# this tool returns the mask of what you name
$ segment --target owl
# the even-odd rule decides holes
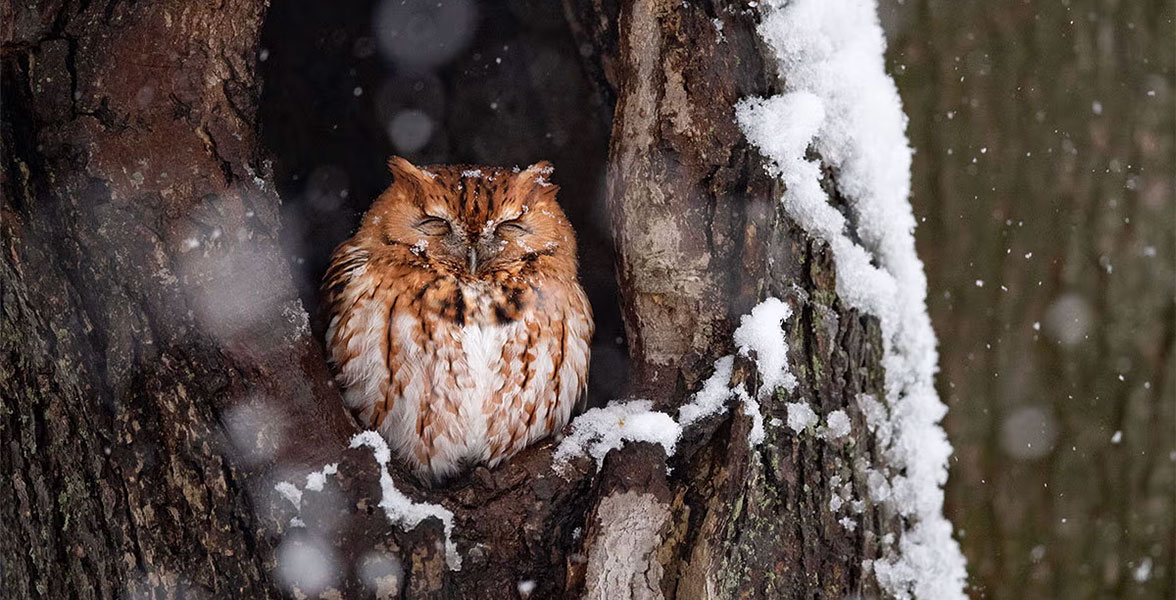
[[[524,170],[466,166],[416,166],[397,156],[388,161],[394,183],[376,199],[363,217],[357,232],[334,251],[322,288],[328,314],[327,347],[346,404],[363,424],[381,433],[395,453],[425,481],[442,481],[476,464],[494,465],[561,429],[585,400],[593,322],[590,306],[578,280],[576,236],[555,198],[558,188],[547,180],[553,168],[543,161]]]

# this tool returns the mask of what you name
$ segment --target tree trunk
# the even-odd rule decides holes
[[[622,4],[617,13],[585,3],[571,7],[577,29],[602,59],[598,71],[616,100],[609,159],[608,204],[619,254],[619,277],[636,397],[654,398],[656,406],[672,408],[701,386],[716,358],[733,352],[732,334],[741,317],[766,296],[784,298],[797,307],[797,317],[787,322],[787,339],[800,383],[794,395],[808,399],[821,414],[843,408],[864,423],[850,401],[860,393],[882,393],[878,323],[844,307],[836,297],[832,256],[784,218],[778,200],[782,189],[768,177],[734,121],[733,105],[743,97],[766,95],[776,90],[770,59],[762,56],[752,13],[727,5],[700,7],[669,1],[646,0]],[[827,508],[838,477],[864,491],[866,483],[852,465],[880,460],[867,437],[842,445],[828,444],[779,426],[768,428],[766,442],[754,449],[747,441],[752,419],[742,416],[709,424],[705,431],[689,433],[670,462],[672,479],[656,478],[602,493],[589,520],[589,533],[607,541],[608,530],[622,525],[606,519],[611,502],[627,502],[651,516],[648,567],[638,559],[633,576],[659,573],[665,598],[842,596],[854,593],[878,594],[873,580],[862,573],[862,561],[879,556],[877,538],[895,525],[879,512],[868,508],[859,530],[848,532]],[[782,396],[762,407],[765,422],[788,421]],[[588,556],[630,550],[601,543]],[[606,464],[603,477],[632,468],[628,465]],[[756,377],[737,368],[735,379]],[[647,468],[660,474],[660,462]]]
[[[262,535],[252,491],[265,474],[227,462],[226,423],[239,411],[272,412],[283,419],[262,423],[264,435],[302,442],[269,448],[274,459],[293,460],[306,449],[338,447],[352,427],[337,409],[320,352],[306,334],[304,314],[277,248],[277,198],[266,182],[253,131],[257,86],[253,76],[255,44],[265,5],[247,0],[219,6],[180,2],[4,5],[3,74],[3,236],[0,388],[3,442],[0,469],[13,479],[0,493],[5,597],[123,597],[154,589],[197,590],[250,597],[271,596],[271,538]]]
[[[943,348],[941,385],[952,410],[946,424],[957,449],[947,510],[961,530],[975,590],[989,598],[1161,597],[1172,592],[1176,551],[1176,473],[1172,462],[1176,445],[1176,316],[1174,312],[1173,183],[1173,6],[1171,2],[1074,1],[1066,4],[1006,2],[965,5],[927,0],[896,8],[894,60],[913,121],[911,139],[917,148],[914,202],[926,219],[921,240],[933,290],[929,306],[942,338],[954,340]]]
[[[785,299],[797,313],[784,327],[800,395],[822,414],[841,408],[850,414],[855,435],[835,443],[788,429],[783,391],[762,405],[767,437],[759,446],[748,442],[753,420],[738,407],[686,430],[672,457],[656,444],[632,443],[609,454],[599,472],[591,458],[577,457],[565,468],[553,468],[553,442],[541,444],[492,471],[483,468],[449,488],[420,489],[393,464],[389,478],[371,448],[348,448],[358,429],[342,408],[278,244],[279,202],[256,128],[258,39],[265,2],[233,0],[220,6],[172,0],[161,2],[3,7],[3,320],[0,324],[0,468],[14,479],[0,490],[5,597],[275,597],[291,591],[317,597],[498,598],[590,598],[829,597],[880,593],[865,564],[884,555],[883,535],[902,535],[903,519],[884,505],[866,503],[849,528],[827,507],[843,482],[867,490],[863,465],[886,464],[854,399],[861,393],[884,396],[879,323],[838,300],[831,253],[782,216],[780,190],[736,126],[732,106],[743,97],[773,93],[779,86],[755,32],[757,13],[739,5],[691,5],[663,0],[569,4],[569,19],[604,95],[614,101],[607,193],[632,370],[631,393],[672,414],[712,373],[715,359],[733,353],[732,333],[742,316],[767,296]],[[416,510],[453,515],[451,532],[436,518],[410,519],[390,486],[424,504]],[[754,360],[739,357],[731,382],[758,389]]]

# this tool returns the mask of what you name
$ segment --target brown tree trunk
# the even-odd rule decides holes
[[[672,408],[698,387],[716,358],[733,352],[732,333],[741,316],[766,297],[784,298],[798,308],[785,329],[799,383],[795,396],[808,399],[821,414],[843,408],[863,423],[851,400],[861,393],[882,393],[878,323],[844,307],[836,297],[832,257],[787,220],[779,207],[780,188],[764,173],[759,155],[749,147],[733,118],[733,105],[743,97],[768,95],[777,88],[755,32],[754,14],[730,5],[696,6],[670,1],[646,0],[624,3],[617,13],[586,3],[571,5],[575,23],[601,59],[600,73],[616,100],[611,147],[608,204],[619,254],[619,274],[636,394]],[[867,436],[841,447],[770,426],[765,443],[754,448],[746,441],[751,419],[739,416],[690,434],[670,461],[674,478],[657,477],[602,492],[590,521],[589,538],[608,539],[608,530],[623,523],[606,519],[608,505],[623,502],[651,516],[649,556],[632,567],[635,577],[657,572],[666,598],[847,596],[852,593],[877,594],[874,582],[862,573],[862,560],[878,557],[876,538],[894,525],[870,508],[856,531],[847,532],[828,509],[834,475],[864,491],[866,481],[852,467],[859,460],[879,461]],[[782,396],[762,407],[765,421],[788,420]],[[604,477],[633,468],[629,465],[606,465]],[[612,552],[607,544],[599,544],[588,556]],[[737,368],[735,379],[755,377]],[[720,37],[712,18],[722,21]],[[661,473],[659,462],[649,472]]]
[[[447,537],[437,518],[410,529],[385,518],[380,471],[369,448],[346,448],[358,429],[343,410],[277,244],[278,202],[256,133],[256,52],[265,3],[235,0],[220,6],[174,0],[151,3],[3,5],[3,319],[0,326],[0,467],[13,481],[0,487],[4,596],[30,598],[154,596],[271,597],[291,588],[315,597],[512,598],[533,583],[532,598],[842,597],[879,592],[862,561],[881,556],[880,535],[901,532],[900,517],[868,504],[851,532],[827,509],[836,476],[866,490],[859,462],[882,463],[853,397],[883,391],[879,326],[837,300],[831,255],[782,217],[775,185],[733,121],[732,105],[742,97],[772,93],[777,86],[754,32],[756,14],[742,7],[638,0],[619,7],[573,2],[568,14],[606,95],[615,99],[607,196],[618,255],[623,311],[630,343],[634,394],[671,413],[710,375],[715,358],[732,353],[731,334],[740,317],[768,295],[788,300],[797,313],[785,326],[799,393],[821,412],[849,411],[858,437],[835,444],[773,424],[759,447],[747,442],[751,420],[737,409],[687,430],[671,458],[657,445],[631,444],[609,455],[600,473],[588,457],[553,470],[551,443],[542,444],[493,471],[482,469],[450,488],[419,489],[393,467],[393,485],[412,498],[451,510],[459,568],[443,548]],[[739,359],[733,379],[757,387],[753,362]],[[788,419],[779,397],[763,405],[764,420]],[[335,462],[339,472],[312,486],[303,476]],[[325,564],[328,574],[315,582],[311,572]]]
[[[267,184],[252,130],[258,88],[253,76],[255,46],[265,4],[249,0],[224,4],[178,3],[4,3],[3,68],[3,316],[0,322],[0,469],[7,479],[0,496],[5,598],[124,597],[155,589],[205,591],[247,597],[271,596],[271,539],[263,535],[251,491],[264,474],[229,463],[225,424],[243,405],[281,415],[283,420],[263,423],[270,436],[290,440],[295,429],[302,444],[275,449],[290,457],[302,449],[338,447],[351,426],[329,403],[334,397],[319,350],[306,334],[304,315],[277,247],[277,197]]]
[[[895,7],[893,60],[912,121],[911,140],[917,148],[913,202],[925,218],[920,239],[933,293],[928,303],[943,345],[941,384],[944,399],[953,407],[945,424],[958,451],[948,492],[948,512],[958,526],[977,594],[992,598],[1170,597],[1176,575],[1176,467],[1176,338],[1173,187],[1176,128],[1173,109],[1173,3],[1084,0],[1062,4],[1010,2],[964,4],[925,0]]]

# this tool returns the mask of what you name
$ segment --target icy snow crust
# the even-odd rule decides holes
[[[748,139],[769,159],[768,168],[787,188],[782,201],[787,214],[812,236],[828,244],[836,258],[838,295],[849,305],[879,318],[883,331],[887,419],[870,427],[886,450],[890,473],[891,503],[911,524],[893,555],[872,563],[879,583],[896,598],[964,599],[965,562],[941,509],[951,447],[939,423],[946,411],[932,385],[937,362],[936,343],[925,304],[927,281],[914,247],[914,218],[909,204],[911,151],[905,136],[906,121],[896,87],[884,70],[884,39],[873,0],[768,0],[762,3],[762,20],[757,32],[775,54],[785,93],[768,99],[746,98],[736,108],[736,117]],[[837,187],[849,204],[853,225],[831,204],[821,186],[821,164],[804,158],[811,145],[824,163],[838,172]],[[852,226],[862,244],[855,243],[845,231]]]

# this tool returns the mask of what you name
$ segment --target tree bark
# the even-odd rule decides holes
[[[35,598],[148,596],[275,597],[293,588],[314,597],[512,598],[533,583],[530,597],[670,598],[843,596],[879,593],[862,562],[881,556],[880,535],[902,532],[899,517],[868,503],[851,532],[827,509],[836,476],[865,491],[860,462],[882,463],[853,397],[883,392],[879,324],[843,306],[836,296],[832,258],[781,215],[778,190],[733,121],[733,104],[742,97],[773,93],[777,86],[754,33],[756,12],[737,5],[638,0],[621,5],[571,2],[568,15],[606,97],[615,99],[607,199],[618,256],[622,309],[630,343],[633,393],[672,413],[710,375],[715,358],[732,353],[731,335],[740,317],[768,295],[788,300],[797,314],[785,327],[800,393],[822,412],[847,410],[859,437],[830,443],[771,424],[763,445],[749,445],[750,418],[738,410],[687,430],[672,458],[658,446],[631,444],[609,455],[600,471],[584,456],[559,471],[552,467],[552,442],[541,444],[493,471],[482,468],[450,488],[421,489],[393,465],[391,479],[400,492],[451,510],[460,571],[444,551],[445,533],[436,518],[411,529],[389,522],[382,509],[381,469],[367,448],[347,448],[358,428],[342,408],[278,245],[278,200],[257,134],[256,50],[264,2],[232,0],[219,6],[171,0],[152,3],[3,5],[3,320],[0,324],[0,468],[14,479],[0,490],[4,596]],[[733,378],[756,392],[754,362],[740,358]],[[763,406],[765,420],[788,419],[781,396]],[[330,573],[314,583],[308,572],[324,564]]]
[[[849,401],[861,393],[882,393],[878,323],[844,307],[836,297],[832,258],[827,249],[816,246],[784,217],[777,201],[782,191],[767,175],[733,120],[733,105],[741,98],[777,92],[772,71],[757,42],[754,13],[733,5],[698,6],[651,0],[626,3],[616,12],[587,3],[571,6],[579,30],[602,59],[598,71],[616,100],[611,147],[608,202],[619,255],[619,272],[636,394],[669,409],[683,401],[706,377],[715,358],[732,353],[731,335],[741,316],[767,296],[786,298],[798,312],[786,328],[792,363],[801,383],[795,395],[809,399],[822,414],[844,408],[860,428],[864,420]],[[766,443],[754,449],[746,442],[751,419],[741,416],[690,435],[669,462],[675,475],[668,484],[657,478],[646,487],[626,487],[597,500],[598,519],[606,503],[642,492],[661,505],[644,509],[662,522],[655,538],[661,556],[679,557],[660,565],[665,598],[838,596],[879,593],[860,568],[864,560],[878,556],[877,538],[896,525],[889,517],[869,509],[857,531],[847,532],[827,508],[834,476],[866,489],[852,466],[862,459],[879,460],[867,436],[839,446],[796,435],[783,427],[769,427]],[[764,420],[788,420],[781,396],[763,407]],[[600,519],[597,536],[606,541],[610,524]],[[735,378],[755,379],[744,369]]]
[[[215,7],[181,2],[142,4],[5,4],[3,52],[3,309],[0,378],[3,447],[0,470],[13,478],[1,491],[5,595],[13,597],[117,597],[153,589],[208,590],[258,597],[270,595],[269,539],[258,535],[259,524],[249,492],[252,475],[226,462],[225,414],[247,402],[281,412],[286,421],[264,424],[278,434],[312,420],[321,426],[300,433],[305,445],[276,449],[292,457],[302,448],[330,447],[345,439],[349,423],[323,401],[333,396],[319,351],[305,335],[304,316],[276,246],[277,198],[266,185],[252,130],[257,87],[252,75],[254,47],[264,5],[246,1]]]

